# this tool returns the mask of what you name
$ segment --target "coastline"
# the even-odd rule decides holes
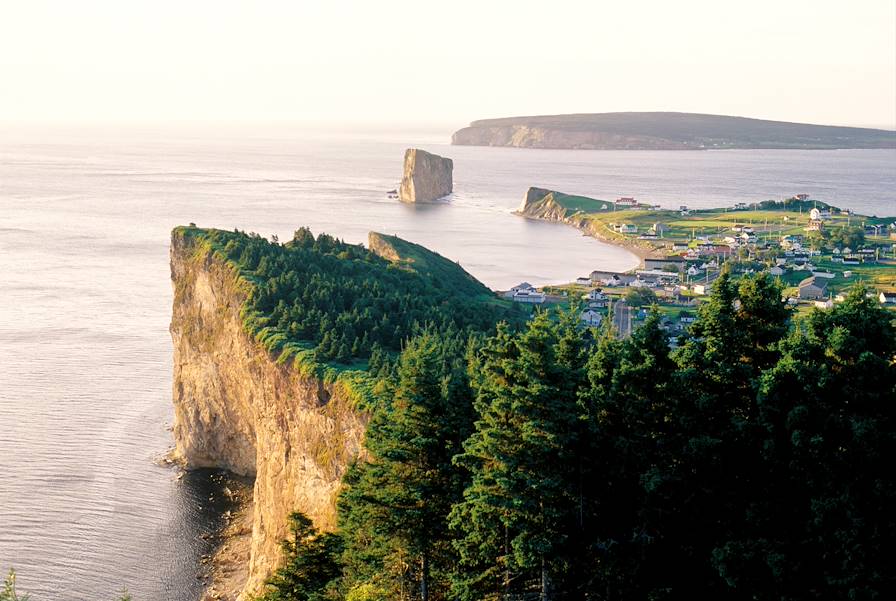
[[[254,505],[251,488],[246,492],[234,494],[232,498],[237,507],[224,516],[228,523],[214,535],[217,544],[214,551],[201,559],[200,564],[205,569],[199,577],[203,579],[205,587],[199,601],[237,601],[248,579]]]
[[[623,249],[635,255],[640,261],[639,268],[644,267],[644,259],[659,256],[656,248],[652,246],[648,248],[637,243],[637,241],[625,239],[616,239],[601,232],[598,228],[594,227],[584,218],[566,217],[535,215],[521,211],[514,211],[513,214],[530,220],[560,223],[576,228],[584,235],[594,238],[600,241]]]

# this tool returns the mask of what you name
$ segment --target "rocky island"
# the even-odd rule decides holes
[[[896,131],[865,128],[831,126],[773,121],[740,117],[676,112],[619,112],[609,113],[532,116],[478,120],[452,134],[452,145],[499,146],[552,149],[669,150],[736,149],[835,149],[858,148],[896,148]]]
[[[433,201],[448,195],[453,191],[453,163],[451,159],[439,156],[420,149],[407,149],[404,158],[404,169],[399,191],[400,201],[409,203]]]

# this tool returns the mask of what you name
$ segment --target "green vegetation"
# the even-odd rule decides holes
[[[360,245],[347,244],[323,233],[316,237],[306,228],[299,229],[292,240],[283,244],[252,234],[193,228],[179,228],[176,234],[191,238],[206,252],[215,252],[233,267],[248,285],[248,297],[242,312],[245,329],[281,362],[293,361],[298,368],[320,371],[324,378],[344,378],[363,386],[363,371],[369,361],[379,368],[401,347],[402,342],[427,325],[451,336],[489,330],[499,320],[521,321],[525,315],[510,303],[500,301],[483,286],[455,264],[419,246],[393,237],[379,236],[390,245],[394,260],[387,260]]]
[[[886,599],[894,584],[888,549],[896,534],[896,483],[890,463],[896,449],[896,326],[891,315],[857,288],[832,311],[815,311],[795,323],[778,284],[766,275],[747,276],[735,282],[725,271],[714,284],[713,294],[697,309],[698,319],[672,352],[656,311],[626,340],[615,339],[609,319],[600,331],[581,329],[575,311],[538,312],[521,332],[502,325],[487,339],[446,336],[430,328],[405,345],[396,368],[385,373],[366,439],[368,454],[348,471],[339,502],[339,542],[318,553],[320,535],[309,530],[288,549],[288,567],[298,556],[297,581],[314,585],[274,599],[567,600],[580,599],[768,599]]]
[[[626,289],[624,296],[626,303],[634,307],[640,307],[653,305],[657,303],[657,295],[652,289],[645,287],[632,287]]]
[[[571,195],[553,191],[548,193],[553,201],[571,213],[582,212],[588,213],[606,210],[613,207],[613,202],[604,201],[583,196]]]

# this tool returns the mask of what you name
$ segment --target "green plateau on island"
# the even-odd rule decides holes
[[[878,129],[782,122],[734,116],[674,112],[616,112],[606,113],[528,116],[478,120],[452,134],[452,145],[502,146],[554,149],[660,150],[745,149],[837,149],[860,148],[896,148],[896,131]]]
[[[176,393],[191,374],[223,352],[227,362],[211,367],[210,375],[243,360],[248,367],[238,378],[259,380],[262,391],[277,386],[279,373],[302,371],[297,392],[256,399],[251,434],[259,438],[255,508],[248,592],[265,601],[485,600],[691,599],[695,590],[715,599],[876,598],[893,584],[885,549],[896,533],[896,520],[887,506],[896,489],[889,463],[896,449],[893,399],[896,394],[896,322],[860,282],[833,308],[798,314],[784,300],[784,284],[766,272],[739,273],[723,268],[688,328],[673,339],[654,308],[629,337],[620,338],[609,318],[595,328],[582,321],[578,299],[533,310],[492,293],[455,263],[401,238],[372,233],[368,249],[302,228],[286,243],[247,233],[185,227],[176,229],[171,242],[176,302],[200,304],[194,311],[176,309],[178,365]],[[176,400],[212,430],[225,431],[239,421],[239,400],[214,381],[202,391],[220,398]],[[205,338],[227,309],[221,282],[238,291],[241,333],[264,354],[242,357]],[[285,505],[273,501],[298,489],[286,476],[296,463],[319,480],[333,472],[332,520],[309,518],[313,491],[306,490]],[[320,382],[329,371],[355,371],[369,383],[351,418],[331,412],[339,391]],[[364,427],[359,446],[331,473],[319,470],[326,460],[302,447],[305,440],[344,449],[352,422]],[[560,200],[585,209],[583,198],[560,196]],[[280,531],[279,549],[268,543]],[[227,433],[225,448],[238,443]],[[181,323],[193,315],[201,324]]]

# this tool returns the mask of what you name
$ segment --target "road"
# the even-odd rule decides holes
[[[614,310],[613,321],[617,334],[620,339],[624,339],[630,336],[632,327],[631,318],[631,308],[627,305],[625,301],[620,299],[614,306]]]

